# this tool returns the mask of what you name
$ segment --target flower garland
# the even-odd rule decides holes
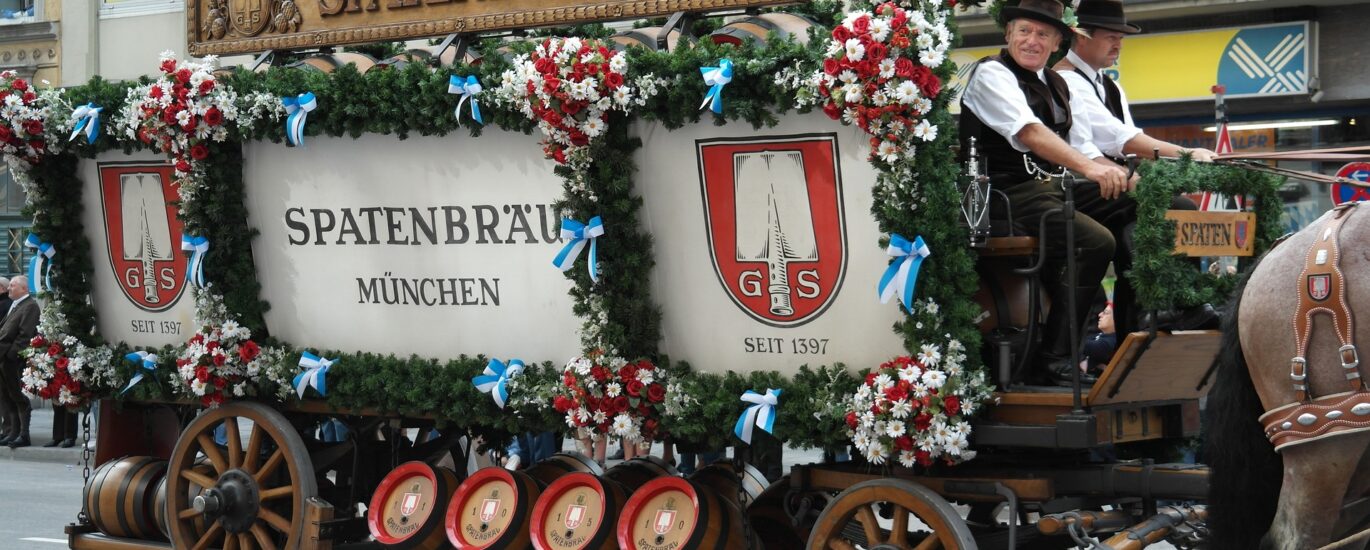
[[[261,348],[252,338],[251,331],[230,318],[221,298],[207,289],[191,288],[196,304],[196,323],[199,328],[180,351],[176,361],[178,380],[182,385],[178,392],[185,396],[198,399],[203,406],[215,407],[232,397],[259,395],[283,399],[290,394],[295,369],[285,364],[285,351],[277,348]]]
[[[652,441],[659,436],[660,420],[666,408],[668,382],[665,372],[646,359],[631,363],[619,357],[610,357],[598,352],[593,352],[585,356],[572,359],[564,368],[562,374],[562,387],[552,402],[556,411],[565,415],[566,425],[577,430],[582,437],[599,437],[610,435],[624,438],[630,441]]]
[[[592,140],[604,134],[610,111],[628,113],[657,93],[656,79],[651,75],[640,77],[631,84],[627,78],[627,55],[622,51],[615,52],[600,40],[573,38],[548,38],[538,45],[532,53],[515,57],[512,68],[502,73],[500,86],[495,90],[497,101],[521,112],[535,122],[545,137],[542,144],[546,157],[583,171],[590,163],[587,147]]]
[[[26,396],[52,400],[55,404],[73,409],[83,407],[93,398],[116,390],[123,383],[114,367],[112,350],[106,346],[88,346],[71,335],[59,301],[53,300],[42,309],[37,335],[31,339],[28,348],[20,352],[27,362],[21,375],[22,391]]]
[[[938,127],[926,118],[942,88],[941,79],[932,71],[945,63],[947,50],[951,45],[951,33],[946,24],[946,10],[928,6],[928,12],[902,9],[889,1],[878,6],[873,12],[857,11],[849,13],[831,33],[821,71],[812,76],[823,112],[833,119],[857,126],[871,135],[872,158],[888,165],[917,153],[916,144],[936,140]]]
[[[162,74],[153,83],[129,89],[124,106],[114,124],[128,139],[136,139],[170,156],[182,201],[193,201],[206,177],[205,168],[210,154],[209,141],[222,142],[229,140],[231,123],[249,127],[262,117],[278,118],[285,111],[276,98],[260,93],[247,94],[241,97],[231,87],[219,85],[213,71],[218,58],[208,55],[200,62],[177,60],[173,51],[165,51],[161,55],[159,68]]]
[[[49,151],[49,140],[45,135],[46,121],[51,110],[44,106],[49,103],[36,92],[28,81],[17,77],[15,70],[0,71],[0,149],[11,164],[25,168],[29,165],[38,163]],[[56,90],[48,90],[52,95],[56,95]]]
[[[937,344],[924,344],[917,355],[897,357],[867,374],[863,383],[851,398],[846,416],[848,434],[857,450],[873,465],[897,460],[904,467],[929,466],[939,459],[949,465],[972,459],[976,453],[969,449],[970,417],[991,394],[982,370],[968,371],[962,367],[966,358],[964,345],[952,338],[947,344],[945,357]]]

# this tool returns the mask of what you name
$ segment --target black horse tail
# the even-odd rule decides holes
[[[1282,479],[1283,461],[1265,436],[1257,419],[1264,411],[1254,386],[1240,345],[1237,322],[1242,293],[1245,286],[1244,282],[1235,290],[1231,311],[1225,320],[1220,350],[1215,362],[1217,377],[1207,402],[1204,426],[1205,438],[1203,449],[1204,459],[1210,467],[1208,521],[1212,542],[1210,550],[1250,550],[1260,547],[1260,542],[1273,520]]]

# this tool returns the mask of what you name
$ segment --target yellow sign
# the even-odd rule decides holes
[[[1194,257],[1229,256],[1252,256],[1256,225],[1254,212],[1229,212],[1174,210],[1166,210],[1165,219],[1175,222],[1175,253]]]
[[[1120,83],[1132,104],[1211,99],[1213,85],[1225,85],[1227,97],[1295,95],[1308,93],[1309,65],[1311,45],[1308,21],[1289,23],[1183,32],[1134,35],[1126,38],[1118,65],[1106,70]],[[959,49],[952,52],[952,59],[960,67],[951,84],[957,95],[954,102],[959,110],[959,93],[972,64],[985,56],[997,54],[1002,46]]]
[[[682,11],[699,12],[791,3],[795,0],[360,0],[186,0],[188,45],[191,55],[256,53],[276,49],[312,48],[346,44],[391,41],[465,33],[663,16]]]

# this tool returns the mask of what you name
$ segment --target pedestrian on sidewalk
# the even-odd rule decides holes
[[[21,375],[25,362],[18,352],[26,348],[36,333],[40,315],[40,306],[29,295],[27,276],[20,275],[11,278],[7,294],[13,301],[8,309],[8,313],[0,324],[0,384],[13,407],[5,412],[9,425],[9,432],[0,440],[0,444],[7,445],[12,449],[31,446],[29,428],[31,416],[31,406],[28,399],[22,394]]]
[[[52,440],[42,447],[54,447],[69,448],[74,446],[77,432],[77,421],[80,413],[69,409],[54,402],[53,407]]]

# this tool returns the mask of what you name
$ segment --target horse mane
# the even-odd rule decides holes
[[[1224,320],[1219,355],[1215,358],[1216,380],[1208,398],[1203,426],[1203,459],[1210,467],[1207,525],[1211,533],[1209,550],[1249,550],[1260,547],[1261,540],[1273,521],[1282,481],[1283,461],[1264,434],[1257,419],[1264,411],[1247,368],[1239,337],[1238,322],[1241,299],[1246,283],[1245,277],[1234,291],[1231,310]],[[1247,274],[1256,272],[1254,266]]]

